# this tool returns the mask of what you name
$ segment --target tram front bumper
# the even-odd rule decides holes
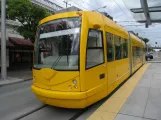
[[[98,86],[94,88],[84,92],[64,92],[48,90],[37,87],[34,85],[31,86],[32,90],[36,95],[39,100],[46,104],[48,104],[54,106],[68,108],[84,108],[94,103],[103,98],[107,95],[106,84],[104,84],[99,86]]]
[[[44,103],[47,104],[54,106],[60,107],[71,108],[85,108],[85,107],[89,105],[87,105],[87,101],[86,100],[87,96],[86,92],[65,92],[55,91],[42,89],[33,85],[31,87],[32,91],[36,94],[37,98]]]

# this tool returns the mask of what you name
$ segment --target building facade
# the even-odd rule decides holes
[[[6,20],[6,49],[7,47],[6,54],[7,56],[6,57],[7,61],[6,59],[7,65],[8,68],[10,65],[9,56],[10,52],[9,52],[11,47],[15,46],[9,42],[9,37],[23,38],[16,30],[16,28],[20,25],[21,25],[19,22],[11,20]],[[1,27],[0,29],[0,43],[1,41]],[[0,59],[1,57],[1,49],[0,51]],[[0,67],[1,65],[1,58],[0,60]],[[1,21],[0,23],[1,25]]]
[[[40,6],[44,8],[49,12],[52,13],[56,13],[56,11],[58,11],[64,8],[60,6],[49,0],[31,0],[32,3],[36,5]]]
[[[6,57],[7,67],[9,68],[18,64],[24,63],[23,64],[23,65],[27,65],[31,67],[32,63],[33,45],[33,43],[29,40],[25,40],[16,30],[18,26],[22,26],[20,25],[22,24],[17,21],[10,20],[6,20],[6,52],[7,56]],[[41,7],[45,8],[48,12],[53,13],[54,13],[58,10],[62,9],[62,7],[48,0],[31,0],[32,3]],[[0,68],[1,66],[1,49],[0,50]],[[0,44],[1,42],[1,27],[0,29]],[[1,25],[1,20],[0,23]],[[1,47],[1,43],[0,46]],[[1,0],[0,1],[1,3]]]
[[[21,25],[18,21],[8,20],[6,20],[6,56],[7,54],[6,59],[7,66],[8,68],[13,66],[19,63],[25,63],[29,65],[30,66],[31,66],[32,58],[33,44],[31,41],[32,40],[26,40],[16,31],[17,27]],[[1,42],[1,28],[0,30],[0,44]],[[0,59],[1,57],[1,49],[0,50]],[[0,68],[1,66],[1,58],[0,60]],[[1,43],[0,46],[1,47]]]

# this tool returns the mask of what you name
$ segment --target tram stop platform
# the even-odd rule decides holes
[[[154,63],[147,63],[143,66],[123,85],[108,99],[92,114],[88,117],[88,120],[161,120],[161,63],[157,62],[157,63],[152,62]]]
[[[83,119],[92,120],[161,120],[161,62],[148,62],[145,64],[131,77],[113,94],[109,98],[105,98],[105,100],[101,100],[104,102],[95,103],[97,104],[95,106],[88,109],[89,113],[79,117],[77,120],[85,120]]]

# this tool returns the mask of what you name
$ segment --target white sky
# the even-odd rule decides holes
[[[149,44],[151,44],[151,46],[155,46],[155,42],[159,43],[157,45],[157,46],[161,46],[161,24],[158,23],[156,24],[153,23],[149,28],[145,28],[145,24],[141,24],[133,21],[135,21],[134,16],[134,14],[130,12],[129,8],[139,8],[141,7],[140,2],[140,0],[66,0],[65,1],[69,1],[67,2],[72,5],[70,6],[75,6],[81,9],[86,10],[93,10],[104,6],[108,6],[105,8],[99,9],[100,13],[101,12],[105,11],[106,12],[114,18],[114,21],[117,21],[117,23],[123,26],[128,30],[133,31],[139,33],[140,36],[143,37],[149,38],[150,40]],[[161,0],[147,0],[150,4],[151,6],[158,5],[156,6],[161,6]],[[52,0],[50,1],[54,2],[63,7],[65,7],[64,1],[64,0]],[[142,25],[140,26],[133,26],[135,25]],[[129,21],[131,22],[126,22]],[[69,6],[71,5],[67,5]]]

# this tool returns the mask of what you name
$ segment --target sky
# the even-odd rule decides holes
[[[161,24],[157,23],[153,23],[152,25],[147,28],[145,28],[145,24],[136,22],[136,19],[139,18],[144,18],[144,15],[140,15],[138,16],[134,14],[130,11],[130,8],[139,8],[141,7],[140,0],[49,0],[63,7],[65,7],[65,5],[63,1],[68,1],[68,7],[73,6],[75,6],[83,10],[95,10],[97,9],[101,12],[106,12],[114,18],[114,22],[115,21],[122,26],[127,30],[137,32],[135,33],[139,33],[139,36],[150,39],[149,44],[152,46],[161,46]],[[156,6],[161,6],[161,0],[147,0],[148,2],[149,7]],[[106,6],[106,8],[103,8],[101,7]],[[157,42],[157,45],[154,43]],[[161,16],[161,12],[160,15],[158,16]],[[101,9],[98,9],[99,7]],[[156,14],[155,17],[157,17]]]

